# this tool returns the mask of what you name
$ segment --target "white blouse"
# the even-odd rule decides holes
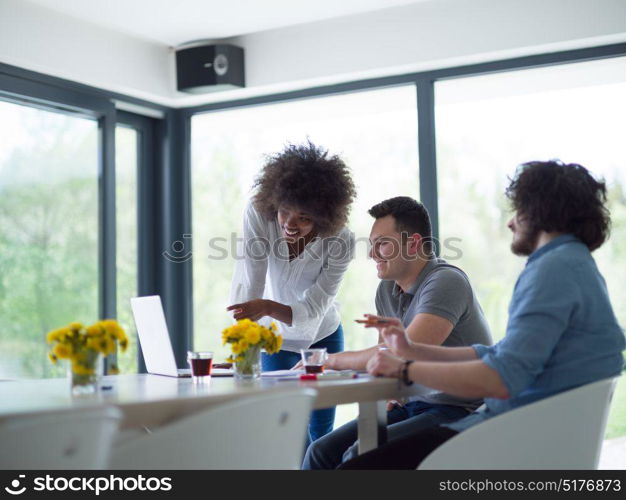
[[[340,283],[354,253],[354,234],[345,227],[335,236],[323,238],[315,237],[299,256],[290,261],[288,246],[276,218],[269,220],[259,214],[250,201],[245,210],[243,228],[243,242],[239,248],[232,282],[230,303],[234,304],[262,298],[269,299],[292,307],[292,326],[277,321],[283,340],[282,350],[295,352],[308,347],[333,333],[340,324],[339,306],[335,299]],[[268,325],[273,319],[266,316],[259,322]]]

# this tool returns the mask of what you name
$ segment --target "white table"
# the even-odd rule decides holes
[[[373,448],[386,441],[386,420],[385,401],[418,394],[424,389],[420,386],[405,387],[397,379],[385,378],[373,378],[367,375],[360,375],[355,379],[312,382],[285,381],[269,378],[246,384],[237,383],[232,377],[214,377],[206,384],[194,385],[190,379],[179,379],[161,376],[132,374],[103,377],[101,386],[111,386],[110,390],[101,390],[95,395],[71,398],[67,379],[50,379],[7,381],[0,382],[0,419],[75,406],[114,405],[123,412],[122,428],[153,427],[167,423],[206,407],[227,402],[245,396],[258,394],[266,391],[282,391],[300,387],[310,387],[319,391],[313,406],[317,409],[354,402],[359,403],[359,449],[361,453]]]

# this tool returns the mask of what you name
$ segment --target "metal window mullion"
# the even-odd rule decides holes
[[[143,126],[135,128],[137,135],[136,156],[137,160],[136,169],[136,221],[137,233],[136,260],[137,264],[136,273],[136,296],[153,294],[144,290],[154,287],[146,286],[146,282],[154,275],[154,270],[151,265],[150,250],[150,244],[153,240],[152,235],[154,224],[149,218],[151,212],[150,207],[151,195],[146,191],[155,189],[151,181],[150,171],[153,164],[152,157],[152,128],[150,123]],[[146,369],[141,346],[137,337],[137,373],[146,373]]]
[[[99,311],[99,318],[116,318],[116,235],[115,164],[115,108],[111,105],[110,109],[105,112],[98,120],[99,132],[99,169],[98,173],[99,193],[98,205],[99,209],[98,227]],[[112,354],[105,361],[105,373],[108,373],[109,364],[116,362],[117,355]]]
[[[163,303],[173,349],[178,366],[182,368],[186,363],[186,351],[192,346],[193,330],[192,255],[191,239],[183,236],[191,234],[190,139],[190,115],[180,110],[170,110],[166,116],[166,148],[167,154],[164,159],[161,183],[163,213],[161,243],[161,252],[171,252],[173,243],[178,241],[183,243],[185,253],[189,258],[168,259],[159,254],[159,288]]]
[[[160,209],[158,193],[161,185],[157,182],[161,155],[157,152],[162,145],[159,141],[166,140],[162,137],[157,137],[156,130],[159,126],[155,120],[142,117],[139,123],[134,124],[139,132],[137,175],[137,264],[137,296],[158,294],[157,277],[157,265],[159,254],[159,230],[162,213]],[[147,373],[141,347],[138,343],[137,350],[138,373]]]
[[[419,164],[420,198],[430,215],[432,226],[432,234],[435,243],[434,248],[438,255],[440,247],[438,243],[439,235],[438,202],[436,151],[435,122],[434,80],[425,78],[416,80],[418,127],[418,150]]]

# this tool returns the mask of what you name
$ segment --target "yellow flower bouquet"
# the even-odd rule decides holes
[[[269,328],[263,326],[248,319],[241,319],[235,324],[223,330],[222,335],[223,346],[228,343],[231,344],[231,356],[226,360],[234,364],[234,372],[236,377],[242,379],[253,379],[260,377],[260,355],[262,347],[269,354],[273,354],[278,352],[282,344],[282,336],[276,334],[277,330],[276,324],[272,322]]]
[[[95,392],[98,373],[98,364],[102,360],[101,356],[106,356],[115,353],[118,345],[123,352],[127,349],[129,341],[125,332],[116,320],[107,319],[86,327],[82,323],[74,322],[64,327],[50,331],[47,335],[47,342],[53,345],[48,357],[55,364],[60,360],[68,360],[70,364],[72,388],[73,394]],[[112,365],[109,372],[113,374],[119,373],[118,366]]]

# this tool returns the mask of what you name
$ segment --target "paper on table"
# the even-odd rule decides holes
[[[213,367],[211,371],[211,375],[217,377],[226,377],[233,376],[234,372],[232,368],[217,368]]]
[[[291,377],[298,376],[306,372],[303,370],[293,370],[287,369],[285,370],[264,371],[261,374],[262,377]]]

